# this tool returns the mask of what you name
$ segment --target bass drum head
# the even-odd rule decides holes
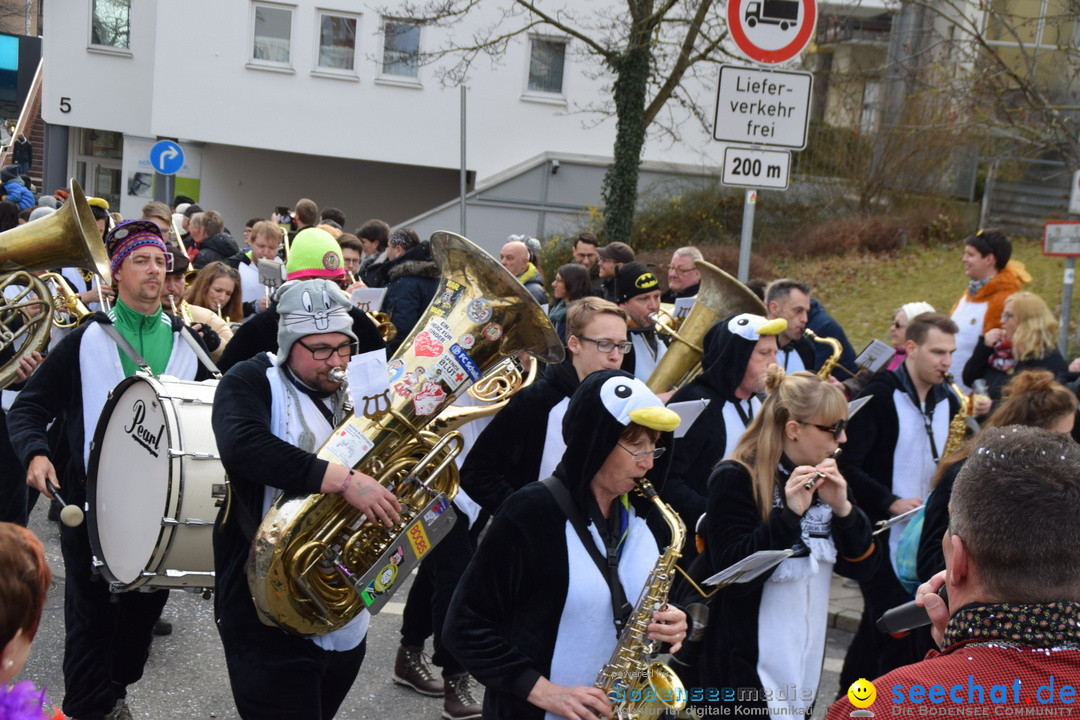
[[[125,380],[115,389],[99,420],[90,457],[88,480],[89,528],[93,552],[104,563],[103,572],[111,582],[131,585],[139,581],[159,548],[164,530],[162,520],[166,515],[172,489],[170,447],[175,425],[170,404],[161,402],[158,383],[148,378],[136,376]]]

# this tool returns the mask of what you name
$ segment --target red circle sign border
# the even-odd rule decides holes
[[[728,0],[727,11],[727,23],[732,38],[740,50],[753,61],[768,64],[778,64],[796,57],[809,43],[817,23],[817,0],[800,0],[804,10],[804,17],[809,15],[809,21],[802,22],[798,33],[790,44],[777,50],[765,50],[754,45],[747,36],[739,16],[744,0]]]

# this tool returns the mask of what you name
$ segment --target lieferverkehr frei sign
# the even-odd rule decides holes
[[[763,70],[724,64],[720,70],[714,136],[716,140],[740,144],[803,149],[806,145],[813,75],[803,72]]]

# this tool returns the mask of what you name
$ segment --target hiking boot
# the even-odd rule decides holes
[[[444,684],[442,680],[436,677],[427,659],[419,647],[408,647],[400,644],[397,654],[393,674],[393,682],[411,688],[423,695],[433,697],[442,697],[444,693]]]
[[[133,716],[124,699],[117,700],[117,702],[112,711],[105,716],[105,720],[133,720]]]
[[[153,635],[158,636],[169,636],[173,631],[173,624],[163,619],[157,619],[153,628]]]
[[[466,673],[461,673],[445,678],[446,691],[444,701],[444,708],[441,716],[449,720],[470,720],[479,719],[482,714],[482,704],[473,696],[470,684],[470,676]]]

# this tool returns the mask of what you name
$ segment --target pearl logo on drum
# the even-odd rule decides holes
[[[156,433],[148,428],[143,424],[146,416],[146,408],[144,400],[138,398],[132,407],[133,413],[130,425],[124,427],[124,431],[130,435],[132,439],[145,448],[155,459],[159,454],[160,444],[165,428],[165,423],[161,424]]]

